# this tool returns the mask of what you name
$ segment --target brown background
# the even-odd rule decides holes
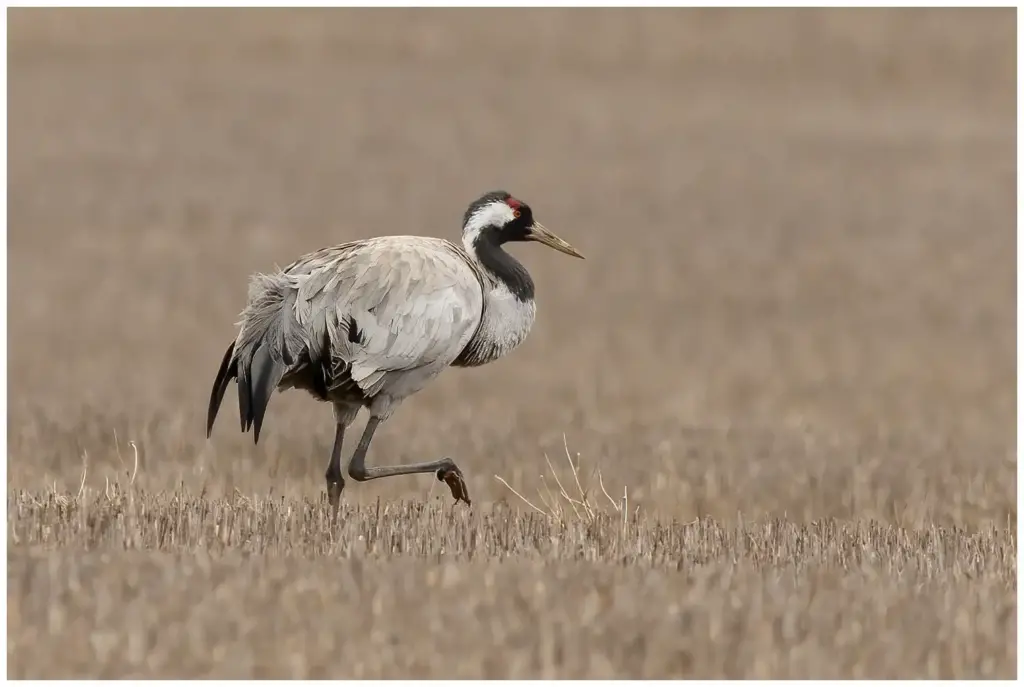
[[[21,11],[9,12],[8,653],[11,675],[644,676],[1012,675],[1015,663],[1015,22],[1010,11],[415,10],[277,11]],[[202,428],[210,384],[246,294],[246,276],[330,243],[388,233],[456,236],[466,204],[495,187],[529,201],[541,221],[588,255],[581,263],[534,245],[514,249],[538,282],[538,321],[526,344],[507,359],[474,371],[450,371],[405,404],[377,435],[369,460],[380,465],[453,455],[466,473],[474,511],[449,513],[446,489],[427,476],[348,486],[348,521],[332,531],[318,501],[333,428],[329,408],[295,392],[274,397],[259,448],[239,432],[231,393],[209,443]],[[546,455],[565,467],[563,436],[587,475],[596,467],[615,496],[627,489],[639,539],[608,548],[574,524],[531,519],[494,474],[528,496],[541,489]],[[477,550],[458,537],[499,537],[490,514],[508,500],[527,550]],[[895,574],[929,531],[946,543],[929,562],[926,591]],[[217,610],[195,622],[226,642],[173,643],[172,616],[184,606]],[[358,531],[380,518],[421,548],[358,549]],[[836,561],[871,526],[883,555],[852,573]],[[607,589],[612,604],[583,623],[576,589]],[[688,662],[658,648],[674,635],[697,642]],[[447,619],[443,630],[416,635],[404,619],[419,616]],[[548,549],[549,526],[580,547],[575,553]],[[697,616],[681,626],[663,616],[670,603]],[[432,577],[454,597],[424,595],[418,584]],[[371,598],[380,637],[362,636]],[[368,578],[373,594],[344,587],[352,575]],[[123,491],[133,457],[132,441],[140,454],[136,480]],[[263,548],[244,535],[244,521],[263,533]],[[833,538],[808,529],[835,517]],[[523,585],[546,578],[551,600]],[[677,546],[656,556],[641,541]],[[752,614],[736,621],[731,598]],[[829,554],[804,556],[814,540]],[[854,638],[819,647],[821,636]],[[317,601],[287,599],[316,589]],[[146,617],[134,635],[123,622]],[[767,556],[776,544],[793,556]]]

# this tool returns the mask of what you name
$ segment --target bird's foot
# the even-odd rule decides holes
[[[445,459],[446,465],[438,469],[436,473],[437,479],[447,484],[451,491],[452,495],[455,499],[456,503],[461,500],[471,506],[471,502],[462,472],[453,461],[449,459]]]

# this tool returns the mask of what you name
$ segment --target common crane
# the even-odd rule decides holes
[[[256,444],[273,390],[300,389],[333,406],[337,429],[325,477],[329,501],[336,512],[345,483],[340,461],[345,432],[364,406],[371,415],[348,465],[348,475],[359,482],[397,475],[433,473],[450,487],[454,499],[471,503],[462,472],[451,458],[405,465],[368,467],[365,456],[375,431],[400,405],[448,366],[476,367],[503,357],[525,340],[535,319],[535,284],[522,264],[501,248],[506,242],[535,241],[572,256],[583,258],[573,247],[534,220],[530,206],[503,191],[492,191],[473,201],[464,214],[461,246],[439,237],[386,236],[348,242],[308,253],[276,273],[252,275],[238,334],[223,356],[210,396],[207,423],[208,439],[230,379],[236,379],[242,432],[252,429]]]

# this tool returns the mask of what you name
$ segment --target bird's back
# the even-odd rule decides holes
[[[235,348],[238,361],[250,360],[265,348],[269,359],[282,367],[280,385],[307,389],[324,399],[365,403],[381,392],[399,398],[414,392],[459,355],[478,327],[484,303],[480,277],[460,247],[443,239],[412,236],[386,236],[341,244],[304,255],[277,273],[254,275]]]

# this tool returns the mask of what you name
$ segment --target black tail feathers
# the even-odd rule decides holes
[[[265,414],[271,396],[283,377],[287,369],[284,363],[273,358],[265,344],[260,344],[253,355],[248,373],[245,377],[248,382],[248,393],[249,397],[247,405],[248,413],[243,418],[244,429],[254,427],[254,443],[258,443],[259,437]],[[239,392],[241,401],[243,391],[240,377]]]
[[[283,377],[287,368],[283,363],[273,359],[265,345],[259,344],[248,363],[235,356],[235,344],[232,342],[225,353],[211,391],[207,420],[207,438],[211,436],[213,426],[229,382],[234,378],[237,382],[241,430],[245,432],[254,428],[254,444],[258,442],[266,410],[271,396]]]
[[[235,345],[233,341],[224,355],[211,391],[207,421],[207,438],[211,436],[213,426],[229,381],[237,377],[237,362],[233,359]]]

